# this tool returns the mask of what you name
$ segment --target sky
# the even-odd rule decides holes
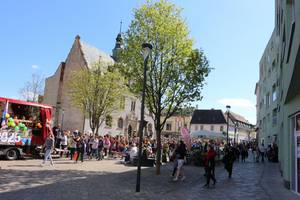
[[[123,22],[122,31],[126,31],[133,17],[133,9],[143,4],[146,0],[113,0],[107,1],[91,0],[87,1],[71,0],[54,0],[50,1],[30,0],[23,1],[13,0],[2,0],[0,7],[0,68],[2,83],[0,89],[0,96],[15,98],[20,98],[20,89],[24,86],[25,82],[30,80],[33,73],[46,77],[51,76],[56,70],[60,62],[65,60],[78,33],[82,40],[96,47],[109,54],[114,46],[116,36],[119,31],[121,21]],[[200,109],[219,109],[226,110],[226,105],[231,105],[231,111],[242,115],[252,123],[256,124],[256,112],[255,108],[256,98],[254,94],[255,85],[258,80],[259,61],[274,28],[274,0],[250,0],[246,1],[236,0],[173,0],[171,1],[183,9],[182,14],[188,25],[191,37],[195,40],[194,48],[201,48],[207,57],[213,69],[206,81],[206,84],[202,92],[203,100],[194,104]]]

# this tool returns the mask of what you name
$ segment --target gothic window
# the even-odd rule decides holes
[[[131,111],[135,111],[136,101],[132,101],[131,104]]]
[[[106,118],[105,123],[107,127],[112,127],[112,116],[111,115],[107,115]]]
[[[122,129],[123,127],[123,120],[124,119],[120,118],[118,120],[118,128]]]

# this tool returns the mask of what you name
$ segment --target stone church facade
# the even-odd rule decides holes
[[[88,118],[87,120],[82,111],[76,107],[72,105],[70,95],[69,97],[70,89],[69,82],[72,77],[72,73],[84,69],[89,70],[95,62],[101,62],[108,66],[112,65],[116,62],[118,53],[122,47],[122,41],[121,34],[118,34],[112,56],[111,56],[88,44],[81,41],[80,37],[76,36],[75,40],[65,61],[60,63],[54,75],[46,78],[44,94],[44,103],[51,105],[54,107],[53,121],[54,125],[61,124],[62,128],[73,131],[75,130],[79,130],[83,132],[87,132],[91,131]],[[98,135],[102,135],[106,134],[117,135],[132,136],[137,135],[140,117],[140,112],[141,102],[135,95],[128,93],[124,93],[122,97],[122,102],[119,109],[110,114],[110,122],[104,122],[99,129]],[[147,135],[154,137],[154,123],[148,110],[145,108],[145,119],[148,123],[145,131]]]

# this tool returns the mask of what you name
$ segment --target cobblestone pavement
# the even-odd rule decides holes
[[[191,166],[185,166],[185,171],[187,179],[183,181],[173,182],[170,176],[172,168],[172,164],[163,166],[161,175],[156,177],[154,168],[142,168],[141,193],[135,194],[136,171],[136,167],[125,166],[116,160],[94,161],[87,161],[83,163],[73,164],[73,162],[68,160],[63,159],[61,160],[56,160],[54,167],[48,166],[40,167],[41,160],[7,161],[0,161],[0,200],[43,200],[54,199],[58,200],[101,199],[116,199],[120,200],[127,199],[164,199],[168,200],[177,199],[224,199],[236,200],[241,199],[248,200],[289,200],[300,199],[300,197],[291,192],[283,187],[281,181],[278,171],[278,165],[271,163],[235,163],[233,177],[230,181],[222,165],[216,168],[216,174],[217,182],[216,186],[208,189],[202,187],[205,182],[203,174],[203,168]]]

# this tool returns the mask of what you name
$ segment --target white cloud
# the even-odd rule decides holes
[[[237,98],[225,98],[218,100],[218,104],[219,103],[225,106],[228,105],[232,106],[230,107],[235,107],[251,109],[255,109],[255,104],[251,102],[251,101],[247,99]]]
[[[34,69],[38,69],[40,67],[37,65],[32,65],[33,70]]]

